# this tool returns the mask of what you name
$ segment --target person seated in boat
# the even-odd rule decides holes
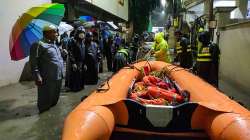
[[[158,61],[163,61],[169,63],[170,63],[169,48],[167,41],[164,40],[164,34],[165,33],[162,32],[158,33],[155,35],[154,42],[151,48],[151,53],[155,58]]]
[[[120,45],[117,52],[114,57],[113,70],[113,72],[116,72],[120,70],[120,69],[128,64],[129,57],[129,53],[128,48],[125,44],[125,40],[122,40],[122,45]]]

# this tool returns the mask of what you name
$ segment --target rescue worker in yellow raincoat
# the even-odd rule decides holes
[[[151,48],[151,52],[157,61],[163,61],[168,63],[172,62],[171,61],[169,53],[169,48],[168,44],[164,39],[164,33],[162,32],[158,33],[155,36],[154,43]]]

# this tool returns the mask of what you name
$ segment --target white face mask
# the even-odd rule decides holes
[[[80,39],[84,39],[85,38],[85,34],[84,33],[80,33],[79,36]]]

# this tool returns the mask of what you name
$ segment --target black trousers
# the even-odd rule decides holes
[[[85,72],[83,67],[83,63],[78,63],[77,66],[78,67],[76,71],[74,71],[72,66],[70,67],[69,78],[69,84],[68,88],[69,87],[71,91],[76,92],[81,90],[84,89],[84,78],[85,80],[84,74]]]
[[[197,75],[215,87],[218,87],[218,64],[214,64],[211,62],[197,62]]]
[[[107,63],[108,71],[112,71],[113,62],[112,59],[112,54],[111,50],[107,45],[104,49],[104,56],[106,57],[107,61]]]
[[[37,105],[40,113],[44,112],[45,111],[50,109],[50,107],[55,106],[57,104],[60,94],[61,87],[62,83],[62,80],[45,80],[43,84],[44,85],[38,86],[38,98]]]
[[[180,66],[184,68],[191,68],[193,64],[193,60],[192,55],[191,53],[183,53],[179,55],[179,58]]]
[[[98,63],[95,57],[91,55],[88,54],[86,57],[85,63],[87,66],[87,70],[85,74],[85,84],[88,85],[96,85],[98,82]]]

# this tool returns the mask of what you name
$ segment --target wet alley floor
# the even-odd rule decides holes
[[[60,140],[62,132],[63,124],[64,120],[68,113],[72,111],[80,102],[81,98],[91,93],[98,85],[88,86],[90,85],[85,86],[85,89],[79,92],[74,93],[70,92],[62,92],[58,104],[54,107],[50,109],[50,110],[39,115],[36,105],[37,99],[37,91],[36,87],[33,82],[22,82],[24,83],[19,83],[0,88],[0,140]],[[233,84],[228,80],[224,80],[221,78],[219,82],[219,87],[226,95],[234,97],[237,102],[241,102],[244,106],[250,110],[250,92],[240,90],[240,88]],[[113,73],[105,72],[99,75],[100,78],[99,83],[103,82]],[[169,38],[169,44],[171,48],[174,43],[174,37],[172,32]]]
[[[20,83],[1,88],[0,89],[0,128],[1,140],[57,140],[61,139],[63,124],[65,118],[69,112],[80,103],[81,97],[88,95],[92,91],[98,86],[86,86],[84,90],[76,93],[68,92],[62,92],[59,101],[57,105],[49,110],[38,116],[38,111],[36,106],[36,102],[37,98],[36,88],[33,82],[23,82],[25,83]],[[235,100],[242,102],[250,110],[250,98],[246,93],[239,91],[235,86],[231,85],[226,81],[220,80],[220,89],[225,92],[230,96],[234,96]],[[100,83],[104,82],[112,73],[106,73],[108,72],[100,74]]]
[[[81,97],[87,95],[97,87],[96,85],[86,85],[84,90],[75,93],[69,92],[62,92],[58,104],[54,107],[50,109],[50,110],[39,115],[36,105],[37,97],[37,92],[36,87],[33,82],[25,82],[7,86],[0,89],[0,128],[1,140],[57,140],[61,139],[63,124],[65,118],[69,112],[80,103]],[[100,78],[99,83],[101,83],[107,79],[112,73],[107,72],[100,74]]]

